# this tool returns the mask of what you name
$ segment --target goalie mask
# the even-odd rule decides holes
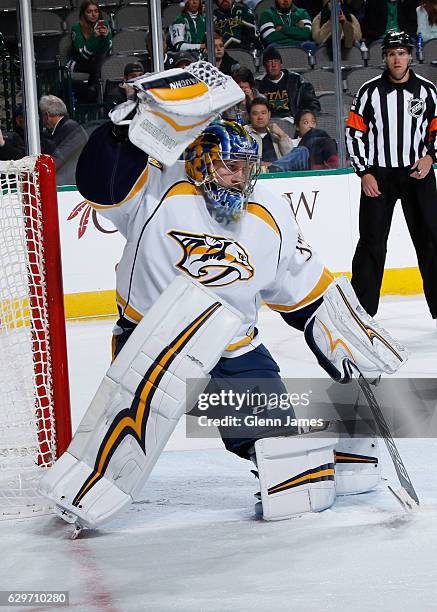
[[[260,169],[258,150],[258,145],[251,135],[239,124],[227,121],[219,121],[211,124],[204,131],[187,149],[185,155],[185,166],[187,175],[194,183],[202,188],[206,196],[208,207],[211,213],[217,221],[227,223],[238,220],[255,185]]]

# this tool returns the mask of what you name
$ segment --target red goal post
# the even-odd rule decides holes
[[[0,518],[14,518],[45,513],[49,510],[47,502],[36,493],[36,486],[45,468],[49,467],[66,449],[71,438],[71,430],[67,354],[55,169],[53,159],[44,155],[0,163]]]

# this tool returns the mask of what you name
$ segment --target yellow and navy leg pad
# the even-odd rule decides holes
[[[295,515],[307,512],[318,512],[330,507],[335,500],[334,465],[334,445],[339,441],[337,437],[326,437],[304,434],[303,435],[262,439],[255,442],[256,463],[258,470],[261,491],[262,515],[265,520],[280,520],[290,518]]]
[[[40,491],[56,503],[65,519],[71,521],[78,520],[85,526],[93,528],[98,526],[137,497],[182,414],[191,408],[208,383],[208,373],[218,361],[224,349],[235,336],[241,324],[242,316],[200,285],[179,276],[160,297],[136,328],[106,374],[67,451],[40,481]],[[193,382],[187,390],[187,379]]]
[[[376,437],[370,436],[369,437],[341,438],[335,448],[335,459],[336,463],[335,474],[336,491],[338,495],[343,495],[363,493],[375,489],[378,485],[381,479],[381,474],[379,462],[379,452],[378,441]]]

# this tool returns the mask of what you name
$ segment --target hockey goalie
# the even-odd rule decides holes
[[[137,498],[180,416],[193,408],[199,393],[216,379],[268,381],[269,392],[284,393],[278,366],[263,343],[256,327],[258,310],[262,300],[291,326],[301,330],[321,366],[338,382],[348,382],[353,363],[365,377],[376,378],[383,372],[392,374],[406,361],[406,352],[362,310],[346,277],[335,280],[314,251],[303,243],[286,201],[268,190],[268,181],[256,183],[260,167],[257,144],[241,125],[216,119],[219,113],[244,97],[238,86],[208,63],[198,62],[187,67],[141,77],[130,83],[137,91],[137,98],[113,109],[110,121],[93,132],[77,166],[77,184],[81,193],[99,213],[111,220],[127,241],[117,269],[117,302],[119,317],[114,330],[114,359],[67,451],[41,480],[40,490],[53,501],[64,520],[95,529]],[[254,437],[221,435],[227,450],[256,463],[260,487],[260,512],[265,520],[285,519],[304,512],[317,512],[332,506],[336,493],[334,449],[338,450],[338,438],[303,434],[284,426]],[[362,469],[338,482],[342,493],[362,491],[377,485],[377,475]],[[292,406],[285,413],[294,416]]]

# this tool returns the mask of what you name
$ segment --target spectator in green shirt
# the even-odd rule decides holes
[[[387,32],[393,29],[397,31],[401,30],[407,32],[410,36],[415,37],[417,30],[417,15],[416,10],[417,4],[416,0],[367,0],[364,11],[364,16],[361,22],[361,26],[364,38],[369,43],[382,38]]]
[[[101,66],[105,58],[110,51],[112,46],[112,33],[109,23],[103,19],[98,5],[96,0],[84,0],[81,5],[79,11],[79,22],[73,25],[71,33],[73,49],[72,53],[73,57],[70,63],[70,69],[75,72],[89,73],[89,77],[87,89],[84,101],[89,102],[94,101],[97,96],[97,82],[100,77]]]
[[[217,8],[214,12],[214,29],[223,37],[225,48],[237,47],[241,47],[249,49],[260,46],[258,35],[258,30],[254,13],[244,4],[233,0],[216,0]]]
[[[260,32],[262,41],[265,46],[294,46],[313,47],[316,45],[308,43],[312,39],[311,30],[311,20],[308,12],[304,9],[293,6],[293,0],[275,0],[275,6],[266,10],[261,14],[260,21]]]
[[[176,19],[169,29],[172,47],[177,51],[196,53],[199,54],[206,50],[206,44],[205,19],[201,0],[187,0],[181,13]]]

